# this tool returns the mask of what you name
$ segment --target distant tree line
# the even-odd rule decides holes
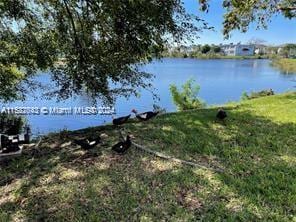
[[[167,47],[163,54],[166,57],[199,57],[199,55],[206,55],[213,54],[211,55],[217,54],[222,55],[223,53],[221,47],[218,45],[210,44],[212,45],[207,44],[203,45],[199,44],[198,45],[194,45],[188,46],[182,45],[178,47]]]
[[[197,45],[193,45],[187,46],[183,45],[175,47],[171,46],[167,46],[162,56],[169,57],[181,57],[185,58],[189,57],[196,58],[219,58],[225,56],[223,50],[220,45],[210,44],[205,44],[203,45],[199,44]],[[259,56],[264,56],[270,58],[278,57],[289,58],[296,58],[296,44],[287,44],[279,46],[272,46],[266,45],[261,42],[260,43],[251,41],[247,43],[250,44],[255,45],[255,53]]]

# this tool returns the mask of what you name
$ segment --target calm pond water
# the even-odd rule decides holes
[[[295,76],[283,74],[269,65],[270,60],[208,60],[186,59],[177,59],[167,58],[160,61],[154,61],[151,63],[143,66],[143,70],[154,74],[155,76],[153,83],[160,100],[157,104],[169,111],[175,111],[176,109],[172,101],[169,89],[169,84],[181,85],[190,78],[194,78],[201,88],[199,97],[208,104],[222,104],[229,101],[238,101],[244,91],[248,92],[271,88],[276,92],[283,92],[289,90],[295,90]],[[97,126],[111,121],[111,116],[95,115],[65,115],[61,116],[53,115],[31,115],[26,116],[34,134],[45,133],[66,129],[73,130],[93,126]],[[119,98],[115,106],[118,116],[130,114],[132,107],[140,111],[151,110],[154,103],[152,94],[142,89],[140,98],[132,97],[128,100],[124,98]],[[43,99],[35,100],[30,96],[26,101],[2,105],[12,107],[16,106],[33,107],[69,107],[90,106],[92,105],[87,98],[80,97],[75,99],[71,99],[58,103],[54,100],[47,100]],[[41,82],[50,83],[50,79],[48,75],[44,74],[37,77]]]

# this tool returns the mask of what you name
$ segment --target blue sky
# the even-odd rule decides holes
[[[207,43],[212,44],[227,43],[232,42],[236,43],[238,42],[245,43],[252,38],[257,38],[265,40],[268,44],[272,45],[276,45],[286,43],[296,43],[296,19],[289,20],[280,15],[277,15],[273,17],[266,30],[264,29],[256,30],[256,25],[252,24],[249,29],[246,33],[242,33],[238,31],[232,31],[230,40],[224,40],[222,33],[222,26],[224,10],[222,7],[222,0],[211,0],[209,13],[203,13],[198,10],[198,0],[184,0],[184,4],[187,11],[194,14],[199,16],[205,19],[210,25],[215,27],[215,31],[207,31],[201,34],[200,33],[200,38],[195,42],[198,44],[203,44]]]

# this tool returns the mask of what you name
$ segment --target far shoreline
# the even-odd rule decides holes
[[[209,55],[205,55],[203,56],[193,56],[195,57],[187,56],[165,56],[162,58],[177,58],[184,59],[188,58],[193,59],[210,60],[218,59],[216,60],[223,59],[236,59],[240,60],[247,59],[245,60],[254,59],[265,59],[270,60],[275,59],[270,56],[265,56],[267,55],[261,56],[262,55],[248,56],[229,56]]]

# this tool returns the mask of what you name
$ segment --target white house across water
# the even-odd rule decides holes
[[[235,44],[232,43],[223,45],[220,46],[222,50],[225,54],[225,55],[234,56],[249,56],[254,55],[255,47],[254,45],[240,44],[241,43]]]

